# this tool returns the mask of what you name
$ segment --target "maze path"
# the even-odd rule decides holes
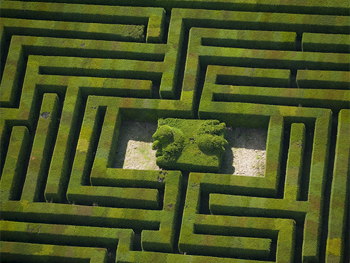
[[[349,62],[349,4],[344,1],[308,1],[302,4],[291,1],[211,1],[207,0],[139,1],[100,2],[67,0],[63,2],[1,1],[1,60],[0,119],[1,257],[6,262],[232,262],[248,263],[269,262],[344,262],[350,259],[347,251],[349,224],[349,119],[350,97]],[[238,176],[225,174],[119,169],[113,166],[121,125],[126,120],[155,122],[161,117],[217,119],[232,127],[258,128],[267,130],[265,177]]]

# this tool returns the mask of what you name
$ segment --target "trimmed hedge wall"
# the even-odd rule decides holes
[[[349,3],[345,1],[309,1],[301,4],[291,0],[250,2],[238,0],[173,0],[117,1],[95,1],[59,0],[52,2],[19,1],[3,0],[0,7],[1,62],[0,117],[0,184],[1,192],[0,251],[2,260],[12,262],[206,262],[249,263],[265,261],[272,262],[342,262],[348,260],[347,245],[349,198],[349,107]],[[182,165],[166,166],[177,170],[138,170],[113,168],[121,123],[126,120],[155,121],[159,120],[160,127],[155,136],[155,148],[166,149],[173,135],[185,154],[174,157]],[[264,177],[248,177],[217,173],[225,143],[223,122],[234,128],[258,128],[267,130],[266,157]],[[207,155],[209,159],[193,158],[185,150]]]
[[[334,89],[341,89],[348,90],[349,94],[350,86],[350,75],[349,71],[336,71],[304,70],[298,70],[296,79],[298,87],[301,88]]]
[[[284,87],[288,88],[290,85],[290,72],[291,71],[287,70],[256,68],[228,67],[212,66],[210,64],[208,67],[208,71],[214,71],[216,74],[216,79],[215,84],[219,84],[223,85],[227,84],[247,86],[278,87]]]
[[[43,101],[41,106],[39,118],[33,143],[33,150],[29,159],[28,170],[24,183],[21,198],[22,199],[34,202],[39,202],[42,198],[42,192],[45,188],[45,174],[48,170],[49,166],[49,158],[52,152],[55,130],[57,130],[57,122],[59,111],[59,99],[56,94],[46,93],[43,97]]]
[[[69,245],[73,246],[79,244],[79,246],[96,247],[102,247],[116,249],[120,250],[119,246],[131,245],[132,240],[134,236],[134,232],[129,229],[121,229],[97,227],[91,227],[71,225],[46,224],[40,223],[15,222],[13,221],[1,221],[0,226],[1,235],[3,239],[14,242],[19,240],[22,242],[34,243],[32,242],[50,244],[53,240],[56,245]]]
[[[350,39],[348,35],[340,34],[325,34],[307,33],[303,33],[302,41],[302,45],[303,51],[322,52],[346,53],[348,53],[350,48]]]
[[[209,198],[211,215],[199,213],[201,193],[212,183],[220,182],[223,187],[213,185],[211,191],[223,192],[227,191],[227,185],[235,185],[235,181],[232,176],[226,175],[232,178],[230,182],[224,181],[224,175],[203,174],[191,173],[189,179],[180,235],[179,246],[180,251],[191,254],[206,255],[208,251],[212,251],[212,255],[220,255],[229,256],[230,254],[251,260],[259,258],[269,258],[270,248],[270,242],[277,242],[277,247],[276,262],[293,262],[294,252],[295,222],[290,219],[283,219],[242,216],[227,216],[213,209],[213,203],[219,201],[225,204],[228,200],[229,195],[216,195],[220,198],[216,199],[211,193]],[[230,204],[240,204],[244,207],[243,199],[231,200]],[[251,178],[251,182],[262,178]],[[228,243],[230,247],[222,247]],[[252,188],[247,183],[246,187]],[[252,239],[250,236],[259,237]],[[267,198],[270,201],[275,199]]]
[[[350,8],[348,2],[340,0],[326,0],[321,3],[315,0],[309,1],[303,4],[297,3],[291,0],[281,0],[275,1],[269,0],[265,0],[257,2],[247,2],[244,0],[222,0],[218,1],[206,0],[174,0],[170,1],[164,0],[145,0],[141,3],[137,0],[121,0],[117,3],[120,5],[135,6],[149,6],[156,7],[160,6],[166,8],[167,10],[171,10],[171,8],[189,8],[212,9],[237,10],[261,12],[297,13],[332,15],[347,15]],[[98,0],[100,1],[85,0],[84,3],[93,4],[113,5],[115,3],[111,0],[105,1]],[[65,2],[81,4],[81,0],[66,0]],[[56,0],[59,4],[63,0]]]
[[[19,200],[21,192],[20,191],[21,185],[24,179],[25,171],[24,169],[26,156],[27,154],[26,149],[30,143],[30,139],[28,129],[22,126],[14,126],[12,129],[10,142],[9,143],[8,152],[5,161],[0,182],[1,202],[5,202],[9,200]]]
[[[349,192],[350,172],[349,174],[350,160],[349,156],[350,154],[350,111],[348,110],[341,110],[339,116],[339,122],[338,126],[334,168],[333,171],[333,177],[331,193],[330,209],[328,225],[327,245],[326,252],[326,262],[343,262],[345,260],[345,254],[348,253],[346,248],[345,237],[349,231],[347,221],[349,221]]]
[[[318,107],[322,106],[326,108],[330,108],[334,113],[349,107],[350,94],[349,90],[341,90],[319,89],[317,85],[312,88],[297,88],[299,89],[292,88],[288,89],[284,88],[257,87],[253,86],[239,86],[217,85],[208,84],[205,83],[205,94],[203,91],[203,96],[205,95],[214,101],[221,102],[237,102],[261,104],[271,104],[288,106],[309,107]],[[209,88],[212,92],[206,92]]]
[[[296,32],[287,32],[265,31],[241,30],[227,30],[223,29],[219,30],[210,28],[192,28],[190,33],[193,37],[193,35],[201,36],[201,45],[206,46],[229,47],[256,49],[288,50],[296,50],[296,45],[295,43],[296,39]]]
[[[107,262],[107,249],[97,248],[73,247],[60,246],[54,245],[38,244],[11,242],[0,241],[0,248],[2,259],[10,262],[19,260],[29,262],[62,262],[63,259],[66,262],[76,262],[105,263]]]
[[[300,190],[301,178],[303,166],[303,159],[305,144],[305,125],[302,123],[293,123],[291,126],[291,131],[289,147],[288,154],[288,158],[286,170],[285,186],[286,186],[284,194],[284,199],[295,200],[300,200]]]

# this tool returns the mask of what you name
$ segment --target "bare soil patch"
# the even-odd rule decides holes
[[[150,170],[161,170],[156,164],[156,158],[155,154],[156,150],[152,150],[152,145],[153,141],[152,136],[157,129],[157,123],[149,122],[124,121],[121,125],[119,136],[117,144],[117,149],[114,167],[119,168],[127,169]]]
[[[226,139],[228,142],[225,153],[223,157],[220,173],[247,176],[264,176],[266,155],[266,151],[267,131],[263,129],[253,129],[243,128],[227,127],[226,132]]]

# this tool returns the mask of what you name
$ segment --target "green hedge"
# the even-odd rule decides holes
[[[56,143],[54,148],[45,191],[45,200],[50,201],[61,202],[65,200],[65,194],[69,180],[69,161],[72,156],[72,149],[77,132],[77,124],[79,119],[79,115],[82,109],[82,105],[83,103],[80,88],[75,86],[70,86],[67,90],[65,97],[65,102],[63,106],[61,118],[56,140]]]
[[[305,32],[307,33],[303,33],[302,40],[302,47],[303,51],[322,52],[348,53],[350,48],[350,40],[349,35],[337,34],[321,34],[311,33]]]
[[[85,114],[77,144],[77,149],[67,192],[68,201],[78,204],[92,204],[121,207],[148,209],[152,210],[121,209],[119,215],[123,214],[123,218],[130,211],[130,218],[124,221],[120,219],[119,223],[125,226],[130,225],[135,228],[145,227],[150,230],[142,231],[142,248],[149,250],[154,250],[167,252],[171,251],[174,238],[175,215],[178,208],[181,178],[179,171],[142,171],[111,168],[114,158],[123,113],[119,109],[123,108],[123,98],[109,98],[98,96],[90,96],[87,101]],[[158,191],[164,193],[164,200],[158,200]],[[154,224],[160,224],[160,231],[155,231]],[[89,175],[93,186],[89,186]],[[95,155],[91,155],[93,151],[97,151]],[[101,109],[105,109],[103,115]],[[158,206],[162,203],[162,207]]]
[[[177,12],[183,13],[186,18],[190,19],[197,24],[196,27],[214,27],[213,24],[217,28],[228,28],[254,30],[280,31],[301,33],[305,32],[339,34],[348,34],[347,28],[350,22],[346,16],[328,16],[320,15],[302,14],[290,13],[290,10],[286,13],[273,12],[269,11],[265,12],[245,12],[235,11],[233,15],[228,15],[231,11],[217,10],[207,10],[203,9],[196,12],[190,9],[181,9]]]
[[[350,75],[349,71],[332,71],[310,70],[297,70],[297,77],[296,81],[299,88],[327,89],[339,89],[350,90]]]
[[[155,189],[124,188],[114,187],[92,187],[86,186],[75,189],[68,189],[67,196],[68,202],[83,205],[97,205],[102,206],[124,208],[151,209],[158,210],[160,209],[159,200],[159,192]]]
[[[26,164],[28,160],[28,149],[31,141],[29,132],[27,128],[23,126],[14,126],[12,130],[9,144],[7,154],[2,173],[0,184],[0,189],[1,194],[0,198],[1,202],[5,202],[9,200],[18,200],[20,199],[23,181],[25,177],[25,170]]]
[[[208,28],[192,28],[191,36],[194,34],[201,36],[201,45],[206,46],[229,47],[261,49],[286,50],[295,50],[296,48],[295,39],[296,41],[296,33],[292,32],[284,32],[264,31],[242,30],[234,30],[220,29],[220,30]]]
[[[88,225],[95,227],[122,228],[131,228],[137,230],[144,230],[145,232],[159,229],[160,221],[160,214],[167,214],[167,212],[149,210],[133,209],[124,209],[104,207],[94,206],[86,206],[62,204],[50,203],[30,203],[26,201],[9,201],[2,204],[2,217],[4,220],[17,221],[21,221],[40,222],[50,224],[58,224],[84,226]]]
[[[49,167],[49,161],[52,151],[54,136],[57,126],[57,120],[59,112],[59,99],[56,94],[46,93],[43,97],[38,123],[37,125],[33,143],[32,150],[23,187],[21,199],[34,202],[38,202],[41,198],[41,193],[45,187],[45,174]]]
[[[333,176],[331,192],[330,210],[329,214],[328,229],[326,255],[326,262],[344,262],[347,251],[345,240],[346,236],[349,231],[348,226],[346,222],[349,221],[349,189],[348,185],[350,180],[349,175],[349,169],[350,165],[349,161],[350,129],[349,125],[350,123],[350,110],[341,110],[339,115],[338,122],[337,138],[335,154],[335,162],[333,172]]]
[[[287,163],[286,172],[285,182],[284,199],[296,200],[300,200],[300,188],[301,184],[306,182],[301,182],[301,178],[303,166],[303,159],[305,144],[305,125],[302,123],[293,123],[291,126],[290,138]]]
[[[38,244],[25,243],[15,242],[10,242],[0,241],[0,245],[2,260],[11,262],[15,261],[38,262],[62,262],[62,261],[70,263],[70,262],[87,263],[85,262],[96,263],[107,263],[107,250],[102,248],[78,247],[70,247],[54,245]]]
[[[272,115],[270,124],[269,135],[272,130],[272,124],[275,123],[275,129],[283,129],[282,124],[279,124],[278,118],[284,117],[284,123],[292,126],[286,178],[285,195],[283,199],[268,198],[264,198],[264,192],[254,191],[253,185],[247,185],[251,181],[246,181],[246,185],[237,183],[231,179],[221,176],[218,180],[214,179],[213,175],[208,176],[208,182],[202,181],[203,191],[209,191],[209,207],[212,214],[217,215],[244,216],[284,218],[292,218],[299,224],[304,224],[304,238],[302,252],[303,259],[313,261],[317,260],[319,255],[320,239],[320,234],[322,230],[322,218],[323,192],[327,170],[331,123],[331,112],[328,110],[276,106],[282,116],[276,116]],[[300,171],[302,156],[303,135],[305,127],[311,127],[314,126],[314,133],[313,152],[311,162],[308,202],[298,201],[298,194]],[[273,167],[272,163],[268,162],[270,153],[278,156],[278,151],[267,148],[265,180],[274,186],[277,191],[278,187],[278,177],[274,177],[275,181],[270,181],[274,176],[267,177],[269,164]],[[217,107],[209,116],[221,116],[217,114],[219,103],[211,103]],[[270,109],[271,114],[275,110],[270,106],[266,106],[266,110]],[[230,107],[233,116],[238,113]],[[240,193],[248,196],[236,195],[239,191],[235,189],[240,189]],[[268,140],[267,145],[269,146],[271,142],[276,142]],[[195,189],[190,184],[188,189]],[[261,107],[261,112],[264,113],[264,107]],[[259,178],[253,178],[250,180],[258,180]],[[282,139],[277,139],[279,144]],[[280,163],[276,161],[276,166]]]
[[[276,256],[276,262],[293,262],[294,251],[295,221],[288,219],[276,219],[263,215],[264,218],[243,216],[245,210],[251,210],[243,198],[252,199],[252,197],[242,197],[234,195],[209,194],[209,205],[211,210],[211,214],[204,214],[200,213],[201,195],[203,191],[226,192],[230,191],[228,185],[236,185],[237,189],[242,188],[240,185],[241,180],[236,180],[232,175],[206,174],[191,173],[189,179],[186,196],[186,201],[182,221],[179,244],[180,251],[184,253],[199,255],[205,255],[209,254],[213,256],[238,257],[242,258],[270,260],[270,245],[271,241],[276,242],[278,248]],[[213,209],[214,203],[226,203],[235,207],[227,217],[222,210]],[[252,182],[257,181],[261,181],[262,178],[249,178]],[[222,184],[212,188],[208,188],[210,184]],[[242,214],[236,209],[242,205]],[[276,200],[269,198],[255,198],[259,199]],[[230,193],[237,193],[234,189]]]
[[[93,227],[69,225],[48,224],[40,223],[14,222],[15,221],[0,221],[0,232],[3,240],[16,242],[15,241],[34,243],[41,243],[72,246],[100,247],[117,249],[117,246],[129,245],[130,247],[134,234],[134,232],[130,229],[119,229],[99,227]]]
[[[164,29],[164,12],[163,8],[141,7],[106,6],[88,5],[79,4],[79,5],[51,3],[40,4],[27,2],[24,8],[19,2],[5,1],[0,8],[3,17],[10,18],[17,18],[18,22],[11,20],[12,30],[17,30],[24,27],[28,35],[31,31],[44,33],[62,37],[74,36],[79,38],[102,39],[106,40],[143,41],[146,36],[147,42],[159,43],[161,41]],[[147,26],[147,36],[143,35],[145,26]],[[27,19],[24,25],[19,19]],[[49,22],[54,17],[58,22]],[[90,27],[90,23],[94,23],[94,27]],[[64,26],[66,29],[59,28]],[[42,21],[34,21],[39,19]]]
[[[240,86],[240,85],[245,86],[278,87],[282,87],[289,88],[290,84],[290,70],[289,70],[258,68],[229,67],[219,66],[213,66],[209,65],[207,71],[209,75],[209,71],[213,71],[216,76],[215,84],[225,85]]]
[[[91,5],[80,4],[80,0],[67,0],[73,4],[3,1],[0,8],[2,16],[2,44],[9,48],[1,85],[1,155],[2,166],[1,185],[1,237],[1,254],[6,261],[106,262],[106,251],[93,248],[59,247],[63,245],[106,246],[114,249],[117,244],[117,262],[242,262],[251,259],[294,263],[295,221],[304,227],[301,261],[323,261],[320,236],[324,236],[323,211],[331,128],[331,110],[339,116],[337,139],[329,212],[326,261],[341,262],[345,257],[348,203],[349,151],[348,133],[349,113],[348,67],[350,60],[348,52],[349,4],[344,1],[296,3],[290,0],[278,1],[263,0],[257,3],[238,0],[173,0],[120,1],[125,7],[115,6],[113,1],[88,1]],[[172,252],[175,240],[182,183],[180,171],[143,171],[116,169],[111,166],[117,144],[120,123],[125,119],[155,121],[160,118],[177,118],[190,119],[196,116],[196,96],[201,93],[201,74],[208,68],[199,107],[199,118],[204,119],[217,119],[231,126],[268,129],[265,177],[258,178],[206,173],[190,173],[180,232],[180,251],[195,255],[165,254]],[[298,200],[305,130],[315,130],[307,202]],[[198,129],[186,142],[198,136],[198,147],[204,152],[220,154],[224,145],[223,133]],[[292,126],[286,172],[284,197],[280,196],[280,175],[284,128]],[[141,232],[142,251],[133,251],[133,229]],[[188,32],[189,42],[183,83],[180,68]],[[163,8],[129,7],[129,5],[148,5],[166,8],[171,20],[166,38],[166,14]],[[299,89],[289,88],[291,70],[298,70],[297,81]],[[295,51],[298,40],[303,32],[303,52]],[[208,195],[210,214],[203,214],[203,203]],[[201,160],[183,155],[185,159],[202,165]],[[180,169],[197,169],[195,165],[184,165]],[[269,248],[277,246],[275,259]],[[199,166],[198,171],[216,171]],[[123,43],[118,41],[138,41],[144,43]],[[54,120],[61,117],[59,128]],[[218,67],[218,77],[211,70]],[[221,140],[210,140],[215,134]],[[126,228],[122,235],[118,228]],[[179,88],[183,84],[181,98]]]
[[[238,86],[216,85],[212,89],[213,93],[203,93],[214,101],[221,102],[241,102],[246,103],[267,104],[304,107],[319,107],[331,109],[334,113],[345,108],[349,108],[350,92],[347,90],[318,89],[318,85],[314,85],[314,88],[301,88],[297,89],[293,88],[288,89],[284,88],[258,87],[250,86]],[[211,85],[206,83],[205,90]]]
[[[23,74],[23,68],[25,65],[25,59],[23,50],[22,46],[17,44],[13,44],[9,49],[5,65],[3,71],[2,79],[1,79],[0,102],[2,107],[14,107],[16,103],[17,97],[18,99],[20,93],[19,80],[21,74]]]
[[[292,0],[284,1],[278,0],[280,1],[265,0],[257,2],[248,2],[244,0],[223,0],[219,1],[207,0],[175,0],[171,1],[163,0],[145,0],[141,3],[137,0],[123,0],[118,2],[119,5],[136,6],[140,6],[163,7],[170,11],[173,8],[189,8],[212,9],[220,10],[220,9],[237,11],[236,10],[248,11],[263,12],[292,13],[321,14],[328,15],[348,15],[349,10],[349,6],[348,2],[340,0],[334,1],[326,0],[321,3],[315,0],[306,2],[301,4]],[[115,3],[111,0],[105,1],[95,1],[89,0],[84,2],[84,4],[95,4],[112,5]],[[65,2],[81,4],[81,0],[72,0],[66,1],[60,0],[56,0],[57,3]]]

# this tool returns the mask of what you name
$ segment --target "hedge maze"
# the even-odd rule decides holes
[[[1,262],[196,262],[255,263],[269,262],[349,263],[350,229],[349,225],[350,153],[350,4],[343,0],[323,1],[163,0],[95,1],[91,0],[23,1],[1,0],[0,5],[1,54],[0,123],[0,187],[1,193],[0,250]],[[176,156],[169,163],[157,159],[160,170],[123,169],[114,167],[120,129],[124,121],[158,122],[158,135],[153,136],[158,159],[165,151],[163,134],[170,125],[180,130],[179,144],[188,155]],[[234,128],[261,129],[267,131],[265,176],[243,176],[219,173],[226,126]],[[198,148],[209,147],[205,158],[196,159]],[[220,126],[216,132],[207,132],[206,127],[214,124]],[[216,136],[218,141],[209,141]]]

